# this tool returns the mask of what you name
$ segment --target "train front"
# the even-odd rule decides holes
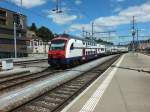
[[[57,66],[66,65],[67,64],[66,59],[66,55],[65,57],[66,53],[66,48],[68,40],[67,38],[59,37],[55,38],[51,41],[51,43],[49,48],[48,57],[48,63],[52,66]]]

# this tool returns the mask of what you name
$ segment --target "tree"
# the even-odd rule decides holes
[[[43,26],[41,27],[37,30],[37,36],[41,38],[42,38],[43,41],[48,41],[54,38],[54,36],[52,32],[46,27]]]
[[[33,24],[29,27],[29,30],[36,32],[37,32],[37,28],[35,23],[31,23]]]

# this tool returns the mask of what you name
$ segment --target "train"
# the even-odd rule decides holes
[[[60,35],[51,40],[49,47],[48,56],[48,61],[49,65],[54,66],[61,66],[70,65],[74,65],[86,62],[90,60],[96,59],[96,58],[108,55],[119,53],[123,53],[128,51],[128,48],[123,46],[120,47],[112,45],[103,45],[94,41],[89,39],[85,39],[73,36],[67,34],[63,34],[61,35]]]

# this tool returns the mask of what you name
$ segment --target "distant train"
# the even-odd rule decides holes
[[[48,55],[48,63],[52,66],[70,65],[77,64],[91,60],[102,56],[118,53],[126,52],[129,50],[125,47],[119,47],[111,45],[104,45],[97,43],[94,41],[87,39],[83,39],[75,37],[65,34],[61,35],[59,35],[59,36],[51,40]]]

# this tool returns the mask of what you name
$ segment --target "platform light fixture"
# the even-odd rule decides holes
[[[58,13],[62,13],[63,11],[61,9],[61,5],[60,7],[61,0],[56,0],[56,6],[53,10],[52,8],[52,11]]]

